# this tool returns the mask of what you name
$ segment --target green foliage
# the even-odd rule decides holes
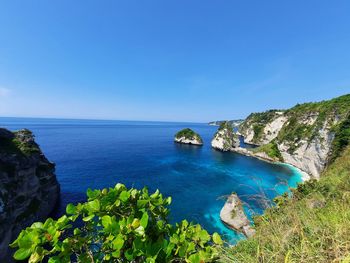
[[[127,189],[123,184],[118,184],[113,188],[87,191],[88,200],[84,203],[80,203],[76,205],[70,204],[66,206],[66,214],[56,220],[49,218],[44,223],[38,222],[22,231],[10,246],[17,249],[13,257],[18,260],[27,260],[31,263],[46,261],[50,263],[75,261],[80,262],[189,262],[194,263],[214,261],[218,256],[217,247],[223,243],[219,235],[215,232],[212,237],[201,226],[189,223],[185,220],[174,226],[168,223],[169,206],[171,198],[164,198],[158,190],[150,195],[146,187],[141,190]]]
[[[4,152],[10,154],[23,154],[27,156],[33,154],[33,153],[37,153],[41,152],[38,146],[35,142],[30,143],[24,140],[23,139],[24,136],[28,137],[32,137],[34,135],[28,130],[25,129],[17,132],[14,132],[14,138],[10,139],[11,138],[0,138],[0,152]]]
[[[279,150],[277,145],[275,141],[273,141],[268,144],[260,146],[256,148],[252,148],[251,151],[256,152],[263,152],[267,154],[270,157],[275,160],[277,160],[283,162],[283,158],[280,151]]]
[[[347,262],[350,254],[350,227],[350,146],[348,146],[340,157],[335,160],[323,173],[319,181],[311,180],[299,185],[296,189],[292,189],[292,193],[275,198],[276,205],[266,210],[263,215],[254,217],[254,221],[256,233],[254,237],[240,242],[234,248],[223,248],[220,262],[325,262]]]
[[[34,138],[34,136],[30,130],[26,129],[22,129],[22,130],[15,132],[14,131],[15,137],[13,140],[14,145],[25,155],[28,155],[26,156],[36,153],[40,153],[40,151],[39,146],[34,142],[35,141],[30,139]]]
[[[239,140],[237,135],[233,132],[233,128],[229,122],[225,121],[221,123],[216,133],[215,132],[214,138],[217,137],[222,137],[224,142],[223,149],[223,151],[227,151],[231,149],[233,146],[236,140],[238,141]]]
[[[340,123],[331,129],[335,134],[336,141],[333,144],[333,155],[332,160],[334,160],[345,148],[350,139],[350,133],[345,131],[349,126],[350,102],[350,95],[345,95],[331,100],[314,103],[309,103],[299,104],[285,112],[285,114],[289,120],[282,128],[277,137],[278,142],[288,142],[290,145],[289,152],[293,153],[301,139],[310,141],[318,137],[319,137],[319,130],[324,126],[326,122],[332,123],[336,120]],[[317,119],[311,124],[306,124],[303,120],[308,117],[313,117]]]
[[[350,112],[349,114],[345,120],[335,127],[333,127],[333,128],[335,132],[335,137],[332,143],[332,150],[330,158],[330,162],[333,162],[336,158],[340,156],[340,155],[343,151],[350,143]]]
[[[246,120],[240,126],[240,130],[243,135],[247,129],[249,129],[251,125],[252,125],[254,133],[253,142],[258,144],[264,134],[263,132],[265,127],[267,123],[271,122],[277,115],[278,117],[278,112],[284,112],[281,110],[270,110],[265,112],[257,113],[253,113],[248,116]]]
[[[184,137],[187,139],[194,140],[192,139],[200,140],[198,141],[202,142],[202,139],[199,134],[195,133],[192,129],[188,128],[186,128],[182,130],[177,133],[176,132],[175,138],[179,138]]]

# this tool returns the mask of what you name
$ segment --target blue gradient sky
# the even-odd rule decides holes
[[[327,1],[318,0],[262,1],[239,0],[221,1],[194,0],[100,1],[73,1],[69,0],[51,1],[31,1],[9,0],[0,2],[0,116],[13,116],[83,118],[147,120],[204,121],[241,118],[252,112],[275,108],[286,108],[302,102],[326,99],[350,92],[350,1],[333,0]]]

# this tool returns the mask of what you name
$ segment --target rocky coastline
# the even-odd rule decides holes
[[[55,175],[55,164],[49,161],[44,155],[35,141],[32,133],[26,129],[15,132],[0,128],[0,238],[0,262],[12,262],[9,251],[8,244],[14,240],[22,229],[30,225],[36,221],[45,219],[55,207],[58,201],[60,192],[60,187]]]
[[[299,104],[287,110],[273,110],[257,113],[253,113],[239,126],[239,132],[244,138],[244,143],[254,144],[260,146],[256,149],[268,154],[266,155],[255,153],[248,153],[238,149],[240,153],[269,160],[269,157],[278,157],[279,161],[293,166],[308,174],[312,178],[318,179],[328,164],[332,162],[346,145],[343,138],[346,136],[345,132],[350,123],[349,108],[350,95],[345,95],[327,101]]]
[[[280,161],[267,155],[266,153],[262,152],[255,152],[251,151],[246,148],[238,147],[231,149],[232,153],[233,152],[250,157],[259,159],[260,160],[271,163],[276,164],[281,164],[293,167],[293,168],[297,169],[300,174],[303,181],[307,181],[311,179],[312,177],[312,175],[311,175],[305,171],[304,171],[298,167],[288,163]]]

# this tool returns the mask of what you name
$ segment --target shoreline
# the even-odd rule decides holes
[[[313,178],[313,176],[312,176],[298,167],[295,166],[291,164],[279,161],[277,161],[271,158],[264,153],[255,153],[246,149],[246,148],[239,147],[235,149],[232,149],[231,152],[234,152],[243,155],[261,160],[269,163],[282,165],[287,166],[298,171],[301,175],[302,182],[305,182]]]

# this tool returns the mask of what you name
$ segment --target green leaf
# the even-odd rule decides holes
[[[66,208],[66,213],[69,214],[75,214],[76,210],[76,207],[72,204],[71,203],[67,205]]]
[[[122,191],[119,197],[120,200],[124,202],[125,202],[129,199],[130,195],[131,194],[127,191]]]
[[[39,253],[35,252],[32,255],[31,253],[30,259],[29,257],[28,263],[36,263],[42,261],[42,260],[44,256],[43,254],[40,255]]]
[[[18,241],[18,247],[20,248],[27,249],[31,248],[32,244],[32,240],[31,236],[36,234],[34,233],[28,233],[28,234],[24,236],[20,239]]]
[[[191,242],[188,244],[187,251],[187,253],[193,252],[195,249],[195,243]]]
[[[210,240],[210,236],[207,231],[203,229],[204,230],[201,230],[199,235],[200,239],[204,242],[206,242]]]
[[[98,212],[100,209],[100,203],[98,199],[96,199],[87,203],[88,205],[88,209],[93,212]]]
[[[137,200],[137,206],[138,208],[142,208],[146,206],[149,201],[150,200]]]
[[[170,198],[169,196],[166,200],[166,204],[169,205],[171,204],[172,200],[171,196]]]
[[[134,228],[138,228],[140,225],[140,220],[136,218],[135,218],[132,223],[132,227]]]
[[[196,254],[192,254],[191,257],[190,255],[188,259],[190,263],[200,263],[200,257],[198,253],[194,253]]]
[[[53,256],[55,257],[51,257],[48,261],[48,263],[62,263],[63,261],[57,256]]]
[[[97,197],[98,195],[98,190],[93,190],[89,188],[88,187],[87,194],[87,195],[89,199],[93,199]]]
[[[122,190],[126,189],[125,185],[120,183],[118,183],[117,185],[116,183],[115,189],[119,191],[119,190],[124,189]]]
[[[219,234],[215,232],[212,237],[215,244],[220,245],[224,244],[223,243],[223,242]]]
[[[117,258],[121,257],[120,256],[120,250],[118,250],[113,252],[112,253],[112,257]]]
[[[30,248],[21,248],[19,249],[15,252],[14,257],[17,260],[22,260],[26,259],[30,256],[32,251],[31,250]]]
[[[157,189],[155,193],[153,193],[150,197],[153,199],[158,197],[159,195],[159,190]]]
[[[145,230],[148,224],[149,217],[147,212],[144,212],[140,221],[140,224]]]
[[[129,249],[124,253],[125,257],[128,261],[132,261],[134,258],[133,251],[131,248]]]
[[[118,235],[112,242],[113,249],[119,250],[123,247],[124,243],[124,240],[122,235]]]
[[[89,221],[94,218],[95,215],[89,215],[91,216],[84,217],[82,220],[86,222]]]
[[[42,222],[36,222],[32,224],[31,227],[31,228],[35,228],[42,229],[44,226]]]
[[[103,227],[105,228],[109,228],[112,223],[112,218],[108,215],[104,215],[106,216],[103,216],[101,220],[102,222]]]

